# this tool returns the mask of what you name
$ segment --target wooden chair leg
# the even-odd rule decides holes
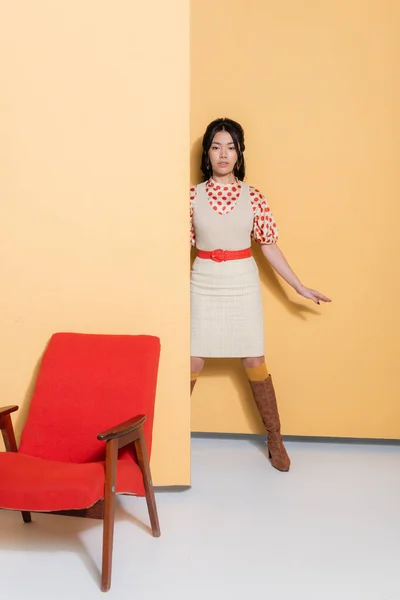
[[[106,448],[106,472],[104,506],[103,541],[102,569],[101,584],[101,591],[106,592],[111,588],[112,561],[114,528],[116,497],[115,493],[116,489],[116,476],[118,452],[118,439],[107,441]]]
[[[146,494],[146,500],[148,508],[152,531],[154,537],[160,537],[161,534],[155,498],[151,475],[150,467],[147,450],[144,434],[143,427],[141,427],[139,433],[139,437],[135,442],[135,448],[138,461],[142,473]]]

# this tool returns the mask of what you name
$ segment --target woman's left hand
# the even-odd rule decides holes
[[[331,302],[331,299],[319,292],[310,288],[304,287],[306,286],[300,286],[296,291],[302,296],[313,301],[314,303],[319,304],[322,302],[327,303]]]

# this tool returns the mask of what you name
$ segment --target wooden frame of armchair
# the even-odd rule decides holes
[[[111,585],[112,561],[116,498],[116,480],[118,453],[119,449],[132,444],[134,448],[143,479],[152,532],[154,537],[160,537],[160,529],[146,445],[143,428],[146,416],[140,415],[98,434],[97,439],[106,443],[104,503],[100,500],[93,507],[80,511],[61,511],[61,514],[67,514],[92,518],[103,518],[103,539],[101,589],[104,593],[109,590]],[[12,413],[18,410],[18,406],[13,405],[0,408],[0,427],[5,447],[7,452],[17,452],[18,450],[11,417]],[[25,523],[31,522],[31,512],[22,511],[22,516]]]

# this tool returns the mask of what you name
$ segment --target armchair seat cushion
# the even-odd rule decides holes
[[[105,471],[105,462],[71,463],[48,460],[21,453],[0,452],[0,508],[14,510],[47,512],[88,508],[104,497]],[[140,468],[135,462],[126,460],[118,460],[116,493],[144,496],[145,492]]]

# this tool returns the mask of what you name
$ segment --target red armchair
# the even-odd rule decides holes
[[[10,415],[19,408],[11,405],[0,409],[0,427],[7,452],[0,452],[0,508],[21,511],[25,523],[31,522],[31,512],[58,512],[104,519],[103,530],[102,591],[108,591],[111,584],[112,553],[116,494],[146,496],[153,536],[159,537],[160,531],[148,458],[151,450],[153,418],[160,350],[160,340],[156,337],[148,336],[98,335],[60,333],[53,335],[44,354],[26,422],[18,450]]]

